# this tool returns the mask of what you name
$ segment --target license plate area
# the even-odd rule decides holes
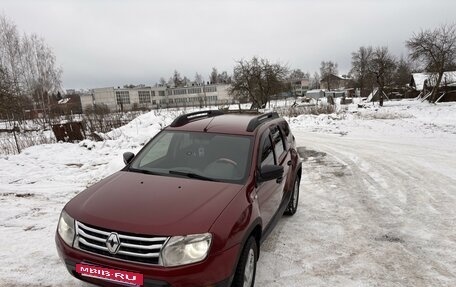
[[[128,286],[143,286],[143,275],[139,273],[132,272],[121,270],[103,267],[98,266],[89,264],[79,263],[81,264],[76,264],[76,272],[82,276],[94,278],[112,282],[123,285]]]

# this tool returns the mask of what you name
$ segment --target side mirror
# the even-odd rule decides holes
[[[270,180],[277,179],[283,176],[284,170],[283,166],[273,165],[266,165],[262,167],[261,166],[260,175],[258,181],[261,182],[269,181]]]
[[[131,162],[135,155],[133,154],[135,153],[129,152],[125,152],[123,155],[123,160],[126,165],[127,165]]]

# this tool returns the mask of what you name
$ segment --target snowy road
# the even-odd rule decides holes
[[[299,133],[295,132],[301,155],[304,159],[303,180],[301,186],[300,209],[293,218],[284,218],[263,246],[258,271],[257,286],[456,286],[456,142],[446,139],[444,147],[435,139],[399,138],[395,140],[353,138],[313,133]]]

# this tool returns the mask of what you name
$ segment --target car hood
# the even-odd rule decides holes
[[[132,172],[120,171],[90,187],[75,197],[66,205],[65,209],[70,216],[83,223],[112,230],[131,233],[151,235],[177,235],[194,234],[207,232],[223,210],[241,189],[242,185],[176,177],[150,175]]]

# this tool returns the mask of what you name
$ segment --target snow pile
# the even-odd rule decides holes
[[[354,136],[363,136],[368,129],[370,136],[381,137],[388,134],[403,135],[413,137],[447,137],[456,134],[456,103],[441,103],[437,105],[413,100],[404,100],[400,101],[388,101],[384,103],[384,108],[371,104],[359,108],[358,105],[350,105],[340,112],[336,114],[324,115],[301,115],[297,117],[288,119],[292,128],[313,132],[319,132],[345,135],[350,134]]]

